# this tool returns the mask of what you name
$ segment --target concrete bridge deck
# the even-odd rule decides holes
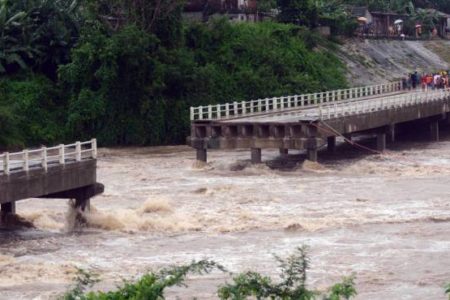
[[[197,160],[207,161],[207,149],[227,148],[251,148],[252,163],[261,163],[261,149],[270,148],[279,148],[281,154],[287,154],[289,149],[307,150],[308,158],[313,161],[317,160],[317,150],[327,144],[330,151],[334,151],[337,136],[350,136],[355,133],[373,133],[377,135],[377,151],[383,151],[386,146],[386,135],[390,135],[394,140],[396,124],[425,120],[429,124],[432,138],[436,140],[439,138],[439,120],[448,117],[450,106],[450,90],[445,89],[421,91],[422,90],[408,91],[403,90],[399,82],[386,85],[366,87],[313,94],[257,100],[238,104],[227,104],[215,107],[211,106],[191,109],[191,135],[188,139],[188,143],[197,150]]]
[[[103,192],[103,185],[97,183],[96,172],[96,162],[97,150],[96,139],[85,142],[78,142],[68,145],[61,145],[49,148],[45,147],[13,153],[8,152],[0,154],[0,202],[2,214],[15,213],[15,202],[23,199],[34,198],[67,198],[76,200],[76,205],[84,210],[89,204],[89,199],[94,196]]]

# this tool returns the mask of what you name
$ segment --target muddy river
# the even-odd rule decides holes
[[[275,276],[277,271],[273,255],[286,256],[299,246],[309,245],[311,264],[308,283],[318,289],[324,289],[344,276],[355,274],[359,299],[446,299],[443,286],[450,281],[450,134],[437,143],[428,143],[425,137],[404,140],[391,146],[386,155],[370,155],[348,145],[340,145],[335,155],[320,153],[320,164],[304,162],[303,153],[291,151],[289,157],[281,159],[276,151],[262,151],[265,164],[254,166],[249,164],[249,151],[209,151],[209,164],[203,165],[195,163],[193,150],[185,146],[114,149],[100,149],[98,164],[98,181],[105,185],[105,193],[93,199],[91,212],[85,215],[89,225],[85,228],[73,227],[73,214],[66,200],[34,199],[18,202],[17,209],[19,215],[34,224],[35,229],[0,230],[0,299],[53,299],[65,291],[79,268],[98,273],[102,281],[97,289],[112,288],[123,279],[134,279],[148,271],[174,264],[188,263],[195,259],[209,258],[218,262],[234,273],[251,269]],[[216,287],[230,278],[219,271],[205,276],[191,276],[188,281],[189,288],[175,288],[168,291],[168,299],[216,299]],[[373,147],[373,141],[365,138],[360,142]]]

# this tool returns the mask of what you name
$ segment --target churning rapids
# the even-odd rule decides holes
[[[425,138],[408,139],[392,145],[386,155],[368,155],[347,145],[341,145],[334,156],[320,153],[321,164],[304,162],[302,154],[294,153],[284,160],[278,158],[278,151],[263,151],[263,158],[268,164],[252,166],[248,163],[249,151],[210,151],[208,165],[195,164],[193,150],[185,146],[123,149],[101,149],[99,157],[98,181],[105,184],[105,193],[92,200],[92,211],[86,215],[89,227],[80,229],[70,228],[71,211],[65,200],[30,200],[18,202],[17,209],[20,216],[33,223],[36,229],[0,230],[0,299],[53,299],[65,291],[79,267],[100,274],[102,280],[97,289],[112,288],[123,279],[134,279],[148,271],[169,265],[188,263],[195,259],[210,258],[235,272],[251,269],[271,275],[278,274],[272,254],[283,256],[293,252],[296,247],[304,244],[310,247],[311,266],[309,285],[322,289],[355,272],[359,299],[446,299],[443,287],[450,279],[450,134],[437,143],[428,143]],[[224,273],[214,272],[205,276],[192,276],[188,281],[189,288],[175,288],[168,291],[168,299],[215,299],[216,286],[230,279]],[[364,140],[367,145],[372,145],[372,140]]]

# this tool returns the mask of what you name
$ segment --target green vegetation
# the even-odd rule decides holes
[[[449,283],[446,288],[446,289],[445,293],[448,294],[449,300],[450,300],[450,283]]]
[[[268,277],[255,272],[248,272],[239,274],[233,278],[233,282],[225,284],[218,289],[218,298],[224,300],[230,299],[235,300],[255,299],[311,300],[321,296],[323,300],[330,300],[351,299],[356,293],[353,277],[344,278],[342,283],[335,284],[324,294],[317,291],[308,289],[306,284],[307,272],[309,265],[306,248],[300,246],[293,255],[285,259],[276,257],[281,271],[280,280],[276,281]],[[126,282],[115,291],[105,292],[86,292],[86,288],[91,288],[98,281],[97,277],[80,269],[73,288],[63,296],[63,300],[145,300],[151,300],[164,299],[164,293],[166,289],[175,286],[183,286],[188,274],[200,274],[209,273],[216,269],[226,272],[223,267],[211,261],[204,260],[198,262],[194,262],[189,265],[169,268],[156,273],[152,272],[145,275],[134,283]]]
[[[181,24],[180,7],[176,2],[164,2],[156,11],[154,1],[146,2],[105,0],[84,2],[84,6],[69,1],[22,1],[28,5],[19,5],[9,0],[0,0],[8,25],[0,37],[6,47],[0,50],[0,59],[4,72],[0,80],[0,115],[2,119],[1,148],[97,137],[101,145],[151,145],[183,143],[189,132],[189,107],[194,106],[339,88],[346,86],[342,63],[332,54],[334,45],[305,28],[290,24],[264,23],[248,24],[232,24],[225,20],[216,20],[207,24]],[[41,17],[45,11],[52,12],[45,20]],[[40,35],[37,39],[30,35]],[[28,33],[27,28],[35,29]]]
[[[275,257],[279,263],[279,267],[281,271],[280,280],[276,281],[269,277],[251,271],[235,276],[232,284],[225,284],[219,289],[218,294],[220,299],[231,299],[235,300],[254,299],[284,299],[307,300],[314,299],[322,293],[308,289],[306,284],[307,276],[307,270],[309,267],[309,260],[307,256],[307,248],[303,246],[297,249],[295,253],[285,259],[279,257]],[[324,300],[330,300],[349,299],[357,294],[354,285],[354,277],[344,278],[343,283],[338,283],[331,287],[328,294],[322,295]]]

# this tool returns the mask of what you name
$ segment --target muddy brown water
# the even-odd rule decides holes
[[[450,279],[450,136],[445,136],[440,143],[429,143],[423,138],[394,144],[385,156],[367,155],[346,145],[339,147],[337,156],[322,154],[321,164],[303,163],[304,155],[293,151],[286,161],[279,159],[277,151],[263,151],[263,158],[268,164],[252,166],[248,163],[249,151],[210,151],[208,165],[195,164],[194,151],[184,146],[116,149],[100,149],[98,180],[106,185],[105,193],[92,200],[93,210],[85,216],[89,224],[88,228],[72,228],[73,213],[65,200],[34,199],[18,202],[17,209],[21,217],[35,225],[36,229],[0,230],[0,299],[53,299],[65,291],[76,273],[76,268],[82,268],[100,274],[102,281],[96,288],[105,290],[112,288],[123,279],[137,278],[147,271],[170,265],[188,263],[195,259],[210,258],[220,263],[234,273],[251,269],[276,277],[277,271],[273,255],[286,256],[301,244],[310,246],[311,266],[308,283],[313,287],[324,290],[343,276],[355,274],[359,299],[446,299],[443,287]],[[219,271],[205,276],[191,276],[188,281],[189,287],[168,289],[168,299],[216,299],[216,287],[230,278]]]

